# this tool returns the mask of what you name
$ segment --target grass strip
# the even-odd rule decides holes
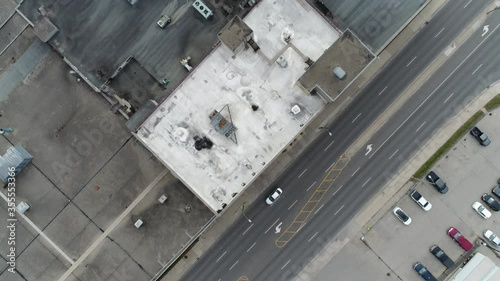
[[[423,177],[437,161],[453,147],[476,123],[485,115],[482,111],[478,111],[455,132],[435,153],[416,171],[413,177],[419,179]]]
[[[499,107],[500,107],[500,94],[497,95],[485,105],[485,109],[490,112]]]

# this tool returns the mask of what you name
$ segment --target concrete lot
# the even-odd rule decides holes
[[[17,200],[29,202],[31,208],[27,214],[27,220],[20,218],[16,232],[17,244],[17,269],[20,274],[14,275],[5,271],[5,262],[0,267],[0,281],[32,280],[57,280],[92,244],[131,204],[159,174],[164,173],[164,167],[145,149],[135,141],[123,125],[124,119],[112,113],[104,99],[68,73],[70,69],[58,55],[34,37],[31,32],[26,31],[13,45],[17,50],[8,49],[0,58],[0,88],[2,92],[0,103],[3,123],[15,129],[13,133],[3,135],[0,139],[0,154],[4,153],[11,144],[22,144],[34,157],[33,161],[17,178]],[[131,211],[105,239],[91,253],[67,280],[148,280],[182,248],[200,228],[212,218],[212,213],[182,185],[168,173]],[[5,261],[7,231],[0,231],[0,255]],[[146,226],[138,230],[132,225],[138,215],[146,220]],[[0,203],[0,219],[7,219],[6,205],[3,199]],[[169,195],[169,201],[161,206],[157,200],[160,193]],[[49,242],[38,233],[40,229],[49,238]],[[15,81],[5,78],[17,74]],[[191,207],[190,212],[184,211],[187,204]],[[53,245],[61,248],[60,253]],[[31,225],[35,225],[39,230],[35,230]]]
[[[496,233],[500,233],[499,214],[495,211],[490,219],[484,220],[470,206],[476,201],[482,202],[480,198],[483,193],[490,193],[500,175],[500,160],[497,156],[500,152],[500,142],[494,140],[500,139],[500,117],[498,109],[495,113],[487,116],[477,125],[492,138],[492,144],[487,147],[483,147],[468,134],[433,168],[447,183],[450,191],[445,195],[438,193],[428,182],[417,182],[416,189],[420,192],[434,205],[429,212],[425,212],[406,195],[397,203],[413,220],[410,226],[404,226],[390,211],[375,224],[365,237],[368,244],[379,257],[399,276],[404,280],[421,280],[411,267],[415,262],[420,261],[437,277],[444,273],[445,268],[428,250],[434,244],[438,245],[455,261],[466,252],[446,234],[449,227],[453,226],[457,228],[472,242],[478,237],[482,237],[482,231],[489,229]],[[494,260],[498,260],[492,252],[486,247],[480,247],[479,251]]]

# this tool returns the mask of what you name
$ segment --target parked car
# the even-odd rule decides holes
[[[432,207],[431,203],[426,200],[418,191],[414,190],[415,191],[411,192],[410,196],[420,207],[426,211],[429,211]]]
[[[473,248],[473,244],[458,231],[458,229],[451,227],[448,231],[448,235],[458,243],[465,251],[469,251]]]
[[[491,142],[486,134],[483,133],[479,128],[475,127],[470,131],[470,134],[476,138],[480,144],[484,146],[488,146]]]
[[[483,233],[484,237],[493,244],[497,247],[500,247],[500,238],[494,233],[490,230],[485,230]]]
[[[429,182],[433,184],[436,189],[441,193],[444,194],[448,192],[448,188],[446,184],[435,172],[431,171],[430,171],[428,175],[426,177]]]
[[[435,245],[430,248],[430,252],[438,259],[439,259],[442,264],[448,269],[452,267],[454,265],[454,261],[449,258],[449,257],[439,246]]]
[[[158,20],[157,24],[161,29],[165,28],[165,26],[171,22],[171,18],[170,17],[166,15],[162,15],[160,19]]]
[[[413,268],[414,268],[417,273],[425,280],[432,281],[437,281],[435,277],[427,270],[425,266],[423,266],[420,262],[416,262],[418,263],[415,263]]]
[[[273,205],[279,198],[283,192],[281,188],[276,188],[266,199],[266,203],[269,205]]]
[[[410,224],[412,220],[411,219],[401,208],[397,206],[393,210],[394,215],[402,222],[404,223],[402,224],[408,225]]]
[[[481,203],[476,201],[476,202],[473,203],[472,207],[479,215],[485,219],[487,219],[491,217],[491,212],[487,209]]]
[[[500,211],[500,203],[495,200],[492,196],[486,193],[481,196],[482,200],[494,211]]]
[[[497,186],[492,189],[492,193],[499,198],[500,198],[500,186]]]

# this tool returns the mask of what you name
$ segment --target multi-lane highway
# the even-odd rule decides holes
[[[264,204],[264,195],[247,210],[247,216],[253,219],[251,223],[243,218],[232,225],[212,247],[191,269],[182,280],[237,280],[244,275],[250,280],[291,280],[324,245],[325,241],[332,239],[348,221],[358,213],[362,207],[427,140],[449,119],[480,93],[488,85],[500,78],[500,57],[495,55],[496,46],[500,45],[500,13],[491,15],[485,24],[490,26],[488,32],[484,34],[481,26],[448,60],[398,111],[367,143],[373,144],[373,150],[366,156],[364,150],[343,159],[342,164],[332,165],[338,161],[349,147],[370,125],[403,91],[452,41],[490,2],[486,0],[450,1],[408,45],[380,73],[337,119],[329,126],[332,136],[325,131],[283,174],[269,190],[277,186],[283,187],[284,195],[271,207]],[[301,230],[291,235],[287,235],[286,229],[294,229],[299,224]],[[310,209],[311,203],[314,211],[306,214],[299,211]],[[323,196],[311,201],[312,194]],[[275,233],[277,225],[282,228],[279,234]],[[336,167],[341,167],[341,171],[331,171]]]

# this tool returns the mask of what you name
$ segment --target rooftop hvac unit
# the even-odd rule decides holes
[[[211,16],[213,15],[213,13],[202,1],[198,0],[196,0],[192,5],[195,9],[207,19]]]

